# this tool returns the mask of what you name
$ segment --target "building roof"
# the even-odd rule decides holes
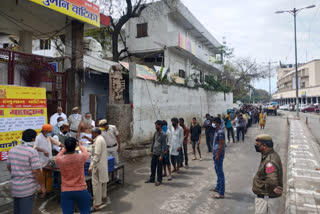
[[[206,28],[189,10],[180,0],[177,0],[177,12],[181,14],[192,26],[192,30],[199,34],[199,37],[203,37],[207,42],[212,44],[216,48],[222,45],[217,41],[217,40]]]
[[[294,73],[295,73],[295,67],[294,67],[290,69],[289,69],[287,74],[283,75],[281,78],[281,79],[286,77]],[[317,61],[320,61],[320,59],[315,59],[313,60],[303,64],[299,64],[298,67],[298,71],[300,67],[310,64]]]

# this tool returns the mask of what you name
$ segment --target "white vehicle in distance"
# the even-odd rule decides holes
[[[289,110],[289,104],[287,104],[280,106],[279,109],[282,110]]]

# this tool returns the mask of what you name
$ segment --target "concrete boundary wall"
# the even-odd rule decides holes
[[[319,146],[314,139],[310,131],[302,121],[298,120],[291,120],[290,125],[290,135],[288,152],[287,173],[286,205],[285,214],[297,214],[316,213],[320,213],[320,171],[314,170],[320,166],[320,150]]]
[[[224,93],[208,92],[201,88],[197,89],[180,86],[163,85],[150,81],[139,79],[133,79],[133,113],[132,136],[131,142],[136,143],[150,141],[155,130],[154,122],[157,120],[167,120],[170,127],[172,117],[184,118],[187,125],[189,126],[193,117],[196,117],[201,124],[206,113],[213,115],[220,113],[226,113],[227,108],[232,108],[233,100],[233,94],[226,94],[224,98]]]

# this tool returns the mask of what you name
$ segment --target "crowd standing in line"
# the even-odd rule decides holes
[[[73,213],[75,202],[80,212],[85,214],[100,210],[104,207],[107,201],[108,161],[108,155],[114,156],[116,164],[119,164],[120,140],[119,132],[115,126],[108,124],[108,120],[102,119],[96,122],[92,120],[92,116],[89,112],[82,116],[78,107],[73,107],[71,116],[67,117],[63,112],[61,107],[57,107],[57,112],[50,117],[50,124],[46,124],[42,126],[41,132],[37,135],[36,131],[29,129],[24,131],[20,145],[10,150],[8,157],[7,166],[12,176],[13,187],[11,192],[14,199],[14,214],[32,214],[33,198],[41,185],[39,197],[45,197],[46,191],[44,184],[45,173],[50,169],[59,168],[61,175],[61,207],[64,213]],[[85,163],[90,160],[91,155],[90,166],[88,170],[89,174],[92,174],[93,200],[93,205],[91,208],[91,196],[88,191],[85,179],[84,168]],[[54,186],[56,186],[58,179],[57,171],[53,171]],[[122,182],[117,174],[118,183]],[[100,127],[95,129],[96,124]]]
[[[108,155],[114,156],[116,164],[119,164],[120,140],[119,132],[116,126],[108,124],[108,120],[103,119],[93,122],[91,113],[86,113],[83,118],[78,107],[72,108],[72,114],[67,118],[59,106],[56,112],[50,119],[50,124],[45,124],[38,135],[34,130],[29,129],[23,132],[21,144],[10,151],[7,164],[12,176],[14,204],[15,213],[32,213],[33,199],[40,186],[40,197],[44,197],[46,193],[42,168],[56,165],[61,171],[61,206],[64,213],[73,213],[76,202],[81,213],[88,213],[100,210],[106,206],[107,198],[108,168]],[[188,143],[192,144],[193,154],[192,161],[197,160],[197,151],[201,162],[202,158],[200,147],[201,139],[201,127],[194,116],[189,129],[185,124],[184,118],[171,118],[172,127],[168,128],[168,122],[159,120],[155,122],[155,131],[152,142],[150,154],[151,158],[151,177],[144,183],[155,183],[155,187],[161,185],[164,177],[168,176],[168,181],[172,181],[172,173],[177,173],[182,167],[189,168]],[[205,133],[208,152],[212,152],[215,171],[217,175],[217,184],[213,190],[217,194],[213,197],[222,200],[225,196],[225,180],[223,165],[225,150],[232,137],[233,143],[239,142],[240,138],[244,141],[247,130],[253,124],[259,123],[261,129],[265,127],[266,121],[266,114],[260,109],[249,106],[244,106],[232,115],[228,113],[224,118],[219,114],[215,117],[206,114],[203,126]],[[257,194],[256,205],[256,213],[277,213],[280,201],[270,199],[279,199],[282,193],[282,167],[280,158],[274,150],[271,136],[261,135],[256,138],[256,151],[262,153],[261,164],[253,182],[253,192]],[[84,173],[84,165],[90,158],[87,148],[92,145],[90,166],[88,172],[92,175],[93,197],[93,205],[91,208],[91,196],[88,191]],[[225,129],[227,130],[228,143],[226,142]],[[236,142],[234,134],[234,127],[236,127]],[[118,173],[117,175],[118,181],[121,182]],[[77,146],[80,152],[76,151]]]

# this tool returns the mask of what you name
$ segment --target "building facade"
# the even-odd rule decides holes
[[[298,73],[299,103],[304,104],[314,104],[320,102],[320,60],[317,59],[304,64],[298,66]],[[281,65],[278,69],[278,74],[277,85],[278,91],[273,95],[273,99],[278,101],[281,104],[291,104],[296,102],[296,75],[294,65]]]
[[[180,81],[189,80],[193,77],[198,79],[199,82],[203,82],[206,75],[214,75],[217,71],[221,70],[221,65],[216,64],[216,55],[220,54],[219,48],[221,45],[184,5],[178,0],[159,1],[151,4],[144,10],[139,18],[130,19],[125,28],[125,35],[129,51],[133,56],[134,61],[139,64],[143,64],[153,68],[154,65],[163,66],[169,69],[169,76],[178,76]]]

